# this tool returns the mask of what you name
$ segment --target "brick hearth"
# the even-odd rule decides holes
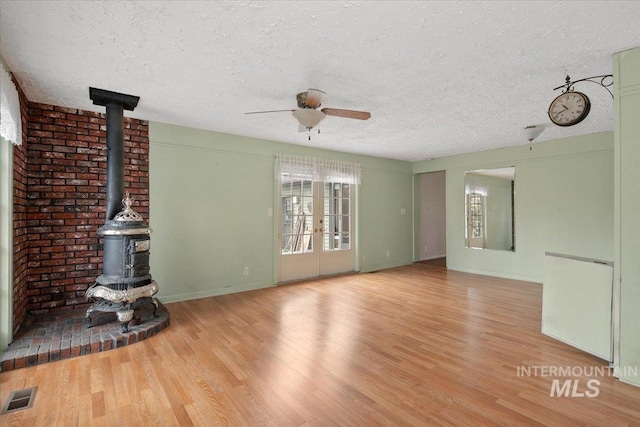
[[[130,323],[129,332],[123,333],[114,313],[102,313],[96,312],[92,314],[94,326],[90,328],[85,327],[85,309],[79,309],[56,315],[51,314],[41,315],[28,315],[22,327],[2,357],[1,371],[6,371],[113,349],[129,345],[150,337],[169,325],[169,313],[163,305],[159,304],[157,311],[158,318],[153,318],[151,305],[145,306],[135,311],[134,320]]]

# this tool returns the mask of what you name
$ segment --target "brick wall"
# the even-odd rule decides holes
[[[16,83],[19,95],[21,111],[22,131],[22,145],[14,146],[13,171],[13,272],[13,309],[12,307],[14,321],[13,327],[15,333],[25,318],[26,312],[27,299],[28,233],[26,216],[27,210],[27,141],[26,132],[28,124],[28,102],[20,88]]]
[[[31,102],[28,106],[27,123],[27,148],[26,223],[28,242],[26,309],[31,314],[53,313],[88,306],[84,298],[84,292],[102,272],[102,246],[96,230],[105,223],[106,185],[106,122],[104,114]],[[125,189],[137,200],[132,207],[148,221],[149,204],[148,153],[148,122],[125,117]]]

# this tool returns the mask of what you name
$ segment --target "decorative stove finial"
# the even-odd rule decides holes
[[[125,192],[125,197],[122,202],[124,209],[120,212],[114,217],[114,221],[122,221],[135,222],[144,221],[141,215],[133,210],[131,206],[136,200],[130,197],[129,192]]]
[[[135,200],[134,198],[130,197],[130,193],[129,192],[125,192],[125,198],[122,199],[122,203],[125,210],[130,209],[131,206]]]

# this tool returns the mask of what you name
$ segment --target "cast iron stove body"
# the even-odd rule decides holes
[[[158,304],[152,297],[158,292],[158,286],[149,273],[150,237],[151,230],[144,222],[141,216],[130,208],[133,202],[128,193],[123,201],[124,210],[116,215],[113,220],[108,220],[105,225],[98,230],[98,234],[104,237],[104,245],[103,274],[96,279],[96,283],[86,291],[86,298],[99,298],[87,311],[88,326],[91,326],[91,315],[94,311],[115,312],[124,332],[128,332],[128,324],[133,319],[134,310],[146,303],[154,304],[154,317]]]

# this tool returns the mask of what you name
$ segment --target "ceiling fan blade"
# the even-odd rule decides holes
[[[323,97],[326,93],[320,90],[311,88],[307,91],[305,103],[308,108],[316,108],[320,107]]]
[[[296,111],[291,109],[287,109],[285,110],[273,110],[265,111],[247,112],[243,114],[258,114],[264,113],[283,112],[291,112]]]
[[[327,115],[353,119],[366,120],[372,116],[369,112],[350,110],[330,108],[325,108],[320,110]]]

